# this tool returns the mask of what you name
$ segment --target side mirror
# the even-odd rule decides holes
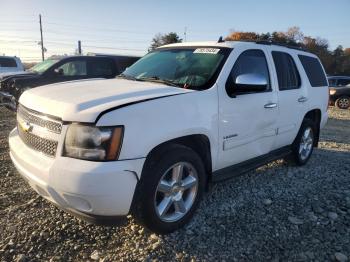
[[[54,71],[56,74],[62,76],[64,73],[63,69],[61,68],[56,68]]]
[[[236,77],[234,85],[234,89],[233,92],[236,93],[240,93],[259,92],[266,91],[267,85],[268,87],[268,82],[265,76],[261,74],[254,73],[251,73],[247,74],[242,74]]]

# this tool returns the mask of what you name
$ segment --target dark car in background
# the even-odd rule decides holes
[[[331,105],[334,105],[341,109],[348,109],[350,106],[350,76],[329,76],[328,79],[329,84],[330,102]]]
[[[0,104],[12,110],[15,110],[20,96],[25,90],[40,86],[54,83],[93,78],[114,78],[139,59],[141,57],[127,56],[101,55],[90,55],[86,56],[53,57],[38,64],[25,72],[12,74],[4,74],[0,79]]]

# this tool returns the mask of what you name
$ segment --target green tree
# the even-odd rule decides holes
[[[152,40],[151,45],[149,49],[149,51],[151,51],[163,45],[174,43],[178,43],[182,42],[182,40],[178,35],[178,34],[174,32],[171,32],[167,34],[162,34],[158,33]]]

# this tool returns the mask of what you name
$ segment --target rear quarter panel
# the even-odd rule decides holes
[[[329,99],[329,94],[328,79],[327,81],[327,85],[325,86],[314,87],[312,86],[303,66],[299,59],[296,60],[302,81],[306,82],[306,88],[307,96],[308,100],[304,108],[304,116],[310,111],[318,108],[321,112],[321,127],[325,126],[328,116],[328,112],[327,114]],[[296,56],[300,54],[300,55],[304,55],[316,58],[320,62],[324,75],[327,80],[325,71],[321,62],[317,56],[313,54],[302,52],[297,52]],[[301,126],[301,121],[300,124]]]

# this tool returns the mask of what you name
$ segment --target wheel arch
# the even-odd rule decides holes
[[[315,124],[317,128],[315,136],[314,145],[315,147],[319,147],[318,146],[320,131],[320,126],[322,115],[322,111],[318,108],[314,108],[316,109],[309,110],[305,115],[303,119],[303,120],[306,119],[312,120]]]
[[[212,161],[210,141],[207,135],[201,134],[191,134],[193,135],[188,135],[175,138],[161,143],[156,146],[147,154],[146,161],[144,165],[145,166],[149,164],[150,159],[156,160],[160,158],[166,151],[171,150],[171,145],[181,145],[190,148],[199,155],[202,161],[206,171],[207,181],[211,180],[212,168]]]

